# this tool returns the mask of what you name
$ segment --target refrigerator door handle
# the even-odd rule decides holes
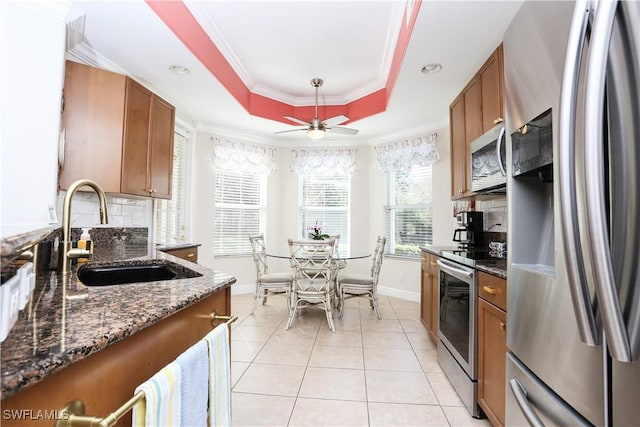
[[[595,15],[587,66],[587,80],[585,98],[585,168],[588,172],[586,178],[587,221],[589,230],[591,251],[593,255],[594,271],[596,279],[596,290],[601,308],[604,328],[610,353],[613,358],[621,362],[628,362],[632,360],[629,340],[623,318],[613,272],[611,249],[608,234],[608,222],[606,208],[604,180],[605,175],[603,130],[604,122],[604,95],[608,53],[618,0],[599,2]]]
[[[593,346],[599,345],[599,337],[586,278],[578,220],[576,195],[575,146],[576,107],[582,52],[586,36],[590,12],[589,1],[579,0],[575,5],[567,46],[561,90],[559,120],[559,160],[560,218],[562,226],[563,245],[568,275],[568,282],[580,338],[583,343]]]
[[[505,127],[502,127],[499,134],[497,141],[497,146],[496,148],[498,163],[502,176],[506,176],[506,168],[505,170],[504,162],[501,155],[501,151],[502,145],[504,141],[505,135]]]
[[[531,405],[528,399],[527,393],[525,389],[517,378],[512,378],[509,382],[510,387],[513,394],[515,398],[517,403],[530,426],[535,427],[544,427],[544,423],[540,419]]]

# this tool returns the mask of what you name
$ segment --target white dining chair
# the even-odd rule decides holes
[[[339,298],[338,304],[339,308],[338,313],[338,317],[342,317],[345,302],[348,298],[365,296],[369,298],[371,307],[375,310],[377,318],[381,320],[381,316],[378,302],[377,285],[384,254],[384,249],[386,242],[386,237],[378,236],[373,256],[373,263],[370,271],[370,275],[352,274],[348,273],[339,275],[337,281],[338,296]]]
[[[251,314],[253,315],[255,311],[258,298],[263,298],[262,305],[266,304],[268,293],[274,293],[285,294],[287,303],[287,309],[290,314],[291,310],[291,291],[293,280],[293,274],[289,272],[285,273],[269,273],[266,252],[264,236],[261,234],[254,236],[249,236],[252,248],[252,253],[256,268],[256,282],[255,295]]]
[[[286,329],[291,327],[300,308],[315,305],[321,305],[324,309],[330,330],[335,332],[332,315],[333,311],[334,287],[332,286],[333,258],[335,243],[335,239],[319,240],[296,240],[288,239],[291,266],[294,270],[294,275],[291,299],[292,310],[290,311]]]

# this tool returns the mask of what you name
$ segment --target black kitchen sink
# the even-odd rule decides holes
[[[202,275],[194,271],[183,268],[176,264],[159,261],[148,263],[141,263],[105,265],[93,265],[89,264],[81,267],[77,270],[77,276],[80,282],[88,286],[101,286],[163,281],[198,277]]]

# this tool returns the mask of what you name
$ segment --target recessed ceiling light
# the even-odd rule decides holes
[[[179,65],[173,65],[169,67],[169,70],[174,73],[180,75],[187,75],[191,72],[190,71],[187,67]]]
[[[438,63],[431,63],[422,67],[421,72],[424,74],[433,74],[437,73],[442,70],[442,65]]]

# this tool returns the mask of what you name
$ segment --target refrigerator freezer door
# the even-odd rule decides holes
[[[506,374],[507,382],[506,405],[506,426],[513,426],[590,426],[589,422],[583,418],[529,371],[525,366],[510,353],[508,352]]]

